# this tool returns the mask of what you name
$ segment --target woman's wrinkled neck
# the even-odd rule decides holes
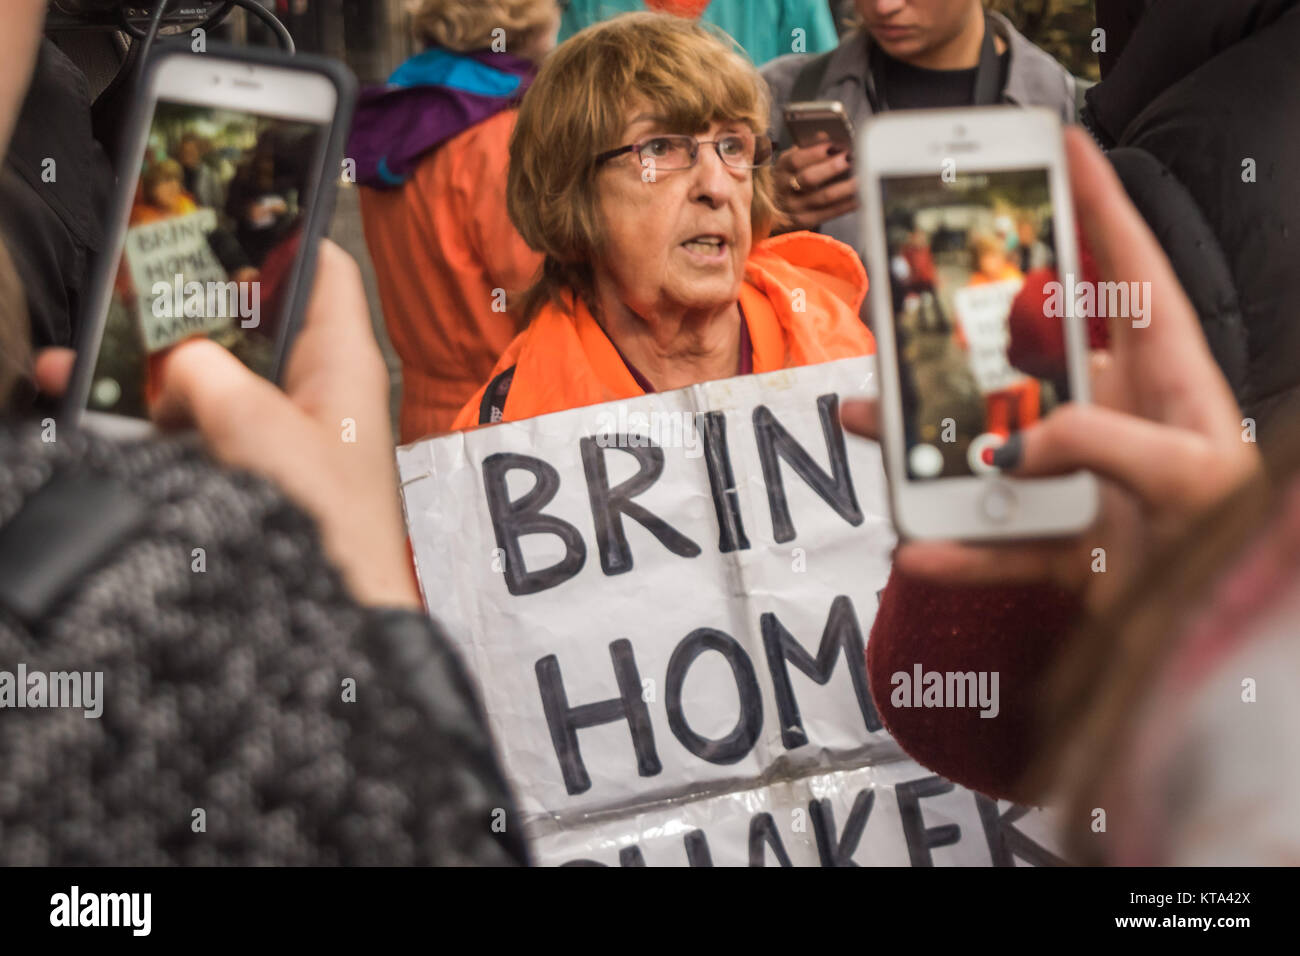
[[[738,300],[710,309],[673,308],[667,305],[637,312],[622,301],[611,286],[598,280],[596,286],[597,310],[594,317],[626,360],[652,384],[656,391],[666,391],[735,375],[740,358],[740,325],[742,318]]]

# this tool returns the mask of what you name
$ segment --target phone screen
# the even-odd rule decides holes
[[[93,411],[145,419],[149,400],[159,386],[159,361],[171,347],[191,337],[206,336],[227,348],[255,373],[272,377],[284,326],[289,319],[291,279],[297,262],[304,218],[315,197],[308,194],[325,127],[319,124],[162,99],[157,102],[133,184],[124,239],[117,263],[85,407]]]
[[[908,478],[920,481],[995,473],[988,457],[1012,432],[1025,428],[1070,398],[1063,296],[1042,298],[1057,278],[1049,170],[1041,169],[970,171],[882,177],[881,185]]]

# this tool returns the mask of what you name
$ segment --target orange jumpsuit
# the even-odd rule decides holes
[[[505,193],[509,141],[518,113],[509,108],[458,134],[424,158],[409,181],[396,190],[361,189],[361,203],[366,240],[376,273],[388,335],[402,363],[403,390],[400,414],[401,442],[447,431],[464,403],[487,378],[499,356],[519,330],[512,308],[534,278],[542,259],[528,248],[507,215]]]

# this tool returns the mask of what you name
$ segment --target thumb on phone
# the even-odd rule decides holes
[[[993,464],[1017,477],[1046,477],[1086,469],[1111,480],[1130,491],[1148,506],[1168,507],[1200,504],[1205,496],[1204,474],[1213,473],[1219,463],[1210,460],[1215,448],[1192,432],[1157,423],[1098,405],[1065,404],[1037,424],[1013,435],[993,453]]]
[[[871,399],[846,399],[840,407],[840,415],[841,423],[850,433],[876,441],[880,441],[881,433],[878,401]]]

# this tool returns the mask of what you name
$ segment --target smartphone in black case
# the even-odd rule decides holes
[[[109,240],[96,269],[82,322],[76,367],[65,399],[64,416],[73,422],[124,437],[149,435],[148,405],[159,385],[159,364],[172,346],[203,335],[224,346],[257,373],[277,383],[312,287],[317,244],[331,221],[357,86],[348,68],[331,59],[214,45],[201,55],[183,47],[160,49],[142,76],[118,166],[120,181],[106,232]]]

